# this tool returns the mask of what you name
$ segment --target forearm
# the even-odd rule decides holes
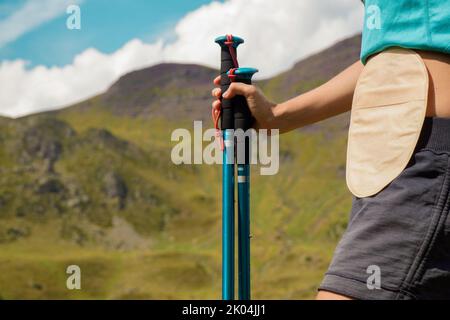
[[[297,97],[278,105],[273,109],[275,114],[273,128],[279,128],[281,132],[285,132],[310,124],[314,123],[350,110],[356,84],[363,67],[360,61],[358,61],[329,81],[321,86]]]

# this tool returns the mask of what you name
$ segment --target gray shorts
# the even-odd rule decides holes
[[[348,227],[337,247],[332,261],[319,290],[325,290],[359,299],[450,299],[450,219],[449,215],[450,159],[450,119],[438,118],[426,118],[417,147],[406,169],[382,191],[372,197],[362,198],[354,198]]]

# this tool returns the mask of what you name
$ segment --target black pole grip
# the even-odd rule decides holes
[[[230,69],[235,68],[234,61],[228,47],[225,46],[221,48],[221,66],[220,73],[221,79],[220,83],[222,94],[226,92],[230,86],[231,82],[227,74]],[[226,99],[222,98],[222,100],[221,130],[234,129],[234,103],[233,99]]]
[[[253,126],[254,119],[250,111],[246,98],[240,95],[233,98],[232,101],[234,113],[234,130],[241,129],[245,132]],[[249,152],[250,151],[249,146],[250,142],[248,137],[245,137],[244,146],[244,163],[241,162],[241,164],[249,164],[250,155]],[[235,82],[239,82],[244,83],[249,85],[252,83],[251,79],[242,79],[236,78]],[[237,145],[238,152],[242,152],[242,150],[239,150],[239,141]],[[243,161],[238,158],[237,161]]]
[[[234,112],[234,129],[242,129],[245,131],[249,129],[253,126],[254,120],[248,105],[246,98],[243,96],[236,96],[232,101],[233,108]],[[252,83],[251,79],[236,79],[236,82],[241,82],[246,84],[251,85]]]

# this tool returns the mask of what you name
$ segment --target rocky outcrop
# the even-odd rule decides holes
[[[124,180],[118,173],[114,172],[107,172],[103,178],[103,190],[106,196],[109,198],[117,199],[119,208],[122,209],[125,207],[125,203],[127,196],[128,192],[128,188]]]

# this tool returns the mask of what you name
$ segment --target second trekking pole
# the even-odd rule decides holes
[[[253,119],[245,98],[242,96],[237,96],[233,102],[234,108],[234,124],[235,134],[237,141],[235,150],[236,150],[238,190],[238,296],[240,300],[250,300],[250,294],[251,290],[250,281],[250,137],[245,134],[253,125]],[[231,82],[242,82],[246,84],[251,84],[251,79],[258,70],[251,68],[240,68],[236,69],[231,69],[228,73]]]

